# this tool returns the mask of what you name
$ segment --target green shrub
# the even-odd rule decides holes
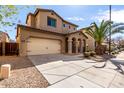
[[[116,53],[114,51],[110,53],[113,55]]]
[[[114,52],[114,54],[118,54],[119,52],[118,48],[117,50],[112,51]]]
[[[91,57],[92,56],[96,55],[96,52],[92,51],[90,53]]]
[[[91,55],[90,52],[84,52],[84,57],[89,57]]]

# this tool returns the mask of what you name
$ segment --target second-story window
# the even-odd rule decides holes
[[[63,24],[63,27],[65,27],[65,24]]]
[[[71,28],[69,24],[69,30]]]
[[[49,26],[56,27],[56,19],[55,19],[48,17],[47,20],[47,25]]]

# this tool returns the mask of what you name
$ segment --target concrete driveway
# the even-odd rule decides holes
[[[48,88],[84,88],[92,88],[109,87],[124,87],[124,75],[123,75],[115,70],[117,67],[109,61],[107,62],[107,66],[103,68],[95,68],[94,65],[97,66],[101,66],[105,63],[101,62],[101,63],[91,60],[85,59],[81,56],[83,55],[70,55],[72,56],[60,54],[58,55],[43,55],[33,56],[29,56],[29,58],[33,63],[39,71],[40,71],[50,84],[50,85]]]

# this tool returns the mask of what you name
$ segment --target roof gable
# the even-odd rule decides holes
[[[51,12],[58,16],[61,20],[65,22],[74,26],[78,27],[79,26],[75,24],[67,21],[65,20],[58,14],[53,10],[49,9],[43,9],[37,8],[34,13],[35,14],[29,13],[27,16],[26,22],[27,24],[27,20],[29,15],[35,16],[39,13],[38,12],[42,11],[47,12]]]
[[[72,34],[80,33],[86,37],[88,39],[87,35],[83,32],[80,30],[70,33],[69,34],[69,35]]]

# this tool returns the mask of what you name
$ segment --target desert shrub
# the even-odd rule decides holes
[[[89,57],[90,56],[90,52],[84,52],[84,57]]]
[[[92,51],[90,53],[91,57],[92,56],[96,55],[96,52]]]
[[[119,54],[119,50],[116,50],[116,54]]]
[[[111,52],[112,55],[116,55],[115,54],[114,50],[113,52]]]

